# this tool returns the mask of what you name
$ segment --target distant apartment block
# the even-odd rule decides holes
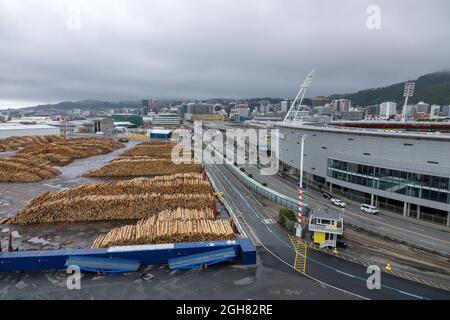
[[[339,99],[337,100],[333,100],[331,103],[331,105],[333,109],[338,111],[339,112],[348,112],[351,106],[351,100],[345,99]]]
[[[379,112],[379,116],[382,118],[390,119],[390,118],[395,116],[397,113],[397,104],[394,102],[385,102],[381,104],[380,105]]]

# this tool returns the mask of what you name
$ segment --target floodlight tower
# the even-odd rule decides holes
[[[301,87],[288,112],[285,117],[283,122],[286,123],[291,121],[293,122],[297,120],[298,120],[298,114],[307,90],[310,86],[314,77],[315,69],[314,67],[311,72],[308,75]]]
[[[413,96],[415,87],[415,82],[406,82],[405,84],[404,93],[405,101],[402,112],[402,116],[401,120],[402,122],[406,122],[406,109],[408,101],[408,98]]]

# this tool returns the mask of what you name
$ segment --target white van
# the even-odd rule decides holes
[[[379,210],[375,207],[367,204],[361,204],[360,209],[360,210],[370,214],[374,215],[378,214]]]

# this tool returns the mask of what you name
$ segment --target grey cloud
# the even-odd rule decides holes
[[[317,66],[317,74],[309,95],[349,92],[415,78],[426,73],[450,68],[450,31],[449,24],[450,2],[443,0],[426,1],[408,0],[287,1],[271,0],[178,0],[145,1],[129,0],[68,0],[62,1],[40,0],[1,0],[0,8],[0,106],[14,103],[90,99],[123,100],[147,97],[197,98],[220,97],[293,96],[311,67]],[[373,3],[381,8],[382,30],[373,31],[366,28],[366,8]],[[68,18],[67,7],[77,4],[81,11],[81,30],[71,30],[65,26]]]

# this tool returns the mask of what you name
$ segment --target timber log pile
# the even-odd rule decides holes
[[[28,206],[19,212],[8,221],[12,224],[24,224],[66,222],[95,221],[139,219],[148,218],[164,210],[174,210],[179,207],[190,209],[209,209],[213,207],[214,199],[212,195],[202,194],[180,194],[172,195],[154,193],[150,194],[117,195],[95,196],[86,196],[69,198],[65,198],[53,201],[49,201],[35,202],[32,206]]]
[[[76,159],[86,158],[92,156],[106,154],[112,152],[117,149],[124,147],[122,143],[109,139],[81,138],[79,139],[67,139],[56,142],[44,144],[33,144],[25,146],[23,149],[17,152],[18,155],[36,156],[50,161],[53,165],[60,166],[68,165]]]
[[[63,141],[66,139],[64,137],[55,135],[49,135],[45,136],[17,136],[0,139],[0,152],[10,151],[17,150],[28,145],[37,144],[44,144],[61,141]]]
[[[195,172],[200,173],[202,170],[202,164],[175,164],[169,159],[137,159],[129,158],[127,159],[114,160],[99,169],[87,173],[87,177],[125,177],[148,176],[150,177],[160,175],[170,175],[178,173],[190,173]]]
[[[175,210],[165,210],[149,218],[140,220],[137,223],[137,225],[143,225],[148,224],[152,225],[163,222],[172,221],[181,221],[204,220],[214,220],[215,218],[214,214],[213,214],[212,210],[208,209],[201,209],[203,210],[195,209],[190,209],[178,208]]]
[[[52,178],[60,174],[60,172],[51,166],[49,162],[39,158],[31,156],[29,157],[16,156],[14,157],[0,157],[0,182],[34,182]]]
[[[165,221],[152,224],[129,225],[113,229],[109,233],[99,236],[93,243],[92,248],[105,248],[113,246],[128,245],[159,244],[167,243],[188,242],[208,241],[219,240],[230,240],[235,239],[235,235],[233,231],[232,225],[230,220],[198,220],[182,221],[176,220],[174,221]]]
[[[171,153],[173,148],[176,144],[172,142],[163,143],[159,142],[155,144],[154,140],[146,143],[140,144],[124,152],[121,156],[127,157],[146,156],[150,157],[157,156],[166,155],[167,159],[171,157]]]
[[[13,156],[0,158],[0,182],[34,182],[55,177],[61,173],[51,166],[65,166],[77,159],[109,153],[124,146],[124,145],[113,140],[107,139],[84,138],[82,139],[68,139],[58,136],[29,136],[25,137],[13,137],[0,140],[0,150],[16,150],[23,147]]]
[[[198,173],[202,172],[202,165],[197,163],[183,163],[181,164],[172,162],[171,157],[172,150],[177,143],[165,141],[153,140],[139,144],[123,153],[99,169],[88,172],[84,176],[91,177],[152,177],[160,175],[171,175],[179,173]]]
[[[137,178],[129,180],[122,180],[105,183],[84,184],[84,185],[73,187],[63,191],[51,192],[47,192],[42,194],[33,200],[25,209],[31,208],[37,205],[47,202],[65,199],[69,202],[71,198],[89,196],[123,195],[144,194],[158,193],[165,194],[204,194],[208,195],[213,193],[210,183],[203,179],[202,175],[198,173],[188,173],[186,174],[180,174],[165,176],[159,176],[151,178]]]

